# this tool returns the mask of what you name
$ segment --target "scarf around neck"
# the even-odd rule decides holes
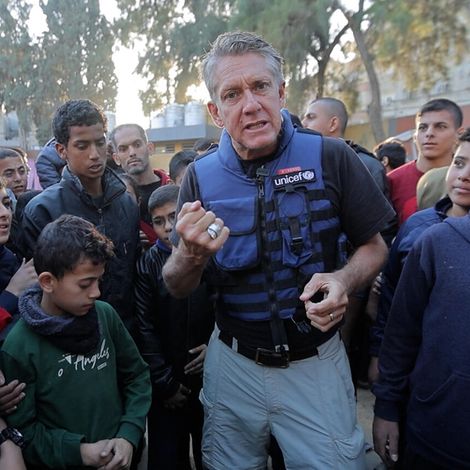
[[[99,324],[95,307],[91,308],[88,313],[82,316],[75,316],[66,312],[63,316],[48,315],[41,307],[42,291],[38,285],[37,285],[25,291],[19,299],[19,310],[23,319],[30,329],[39,335],[44,336],[49,341],[57,347],[67,352],[75,354],[86,354],[94,350],[98,345],[100,337]]]

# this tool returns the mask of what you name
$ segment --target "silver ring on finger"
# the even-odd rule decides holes
[[[220,234],[222,230],[222,228],[219,224],[215,223],[211,223],[207,229],[207,232],[212,240],[215,240]]]
[[[333,313],[331,313],[329,314],[330,320],[330,321],[334,321],[335,317]]]

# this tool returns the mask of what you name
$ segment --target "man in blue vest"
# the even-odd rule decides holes
[[[204,382],[200,397],[205,411],[203,446],[204,465],[209,469],[265,469],[270,435],[275,436],[281,448],[287,468],[318,469],[328,468],[359,469],[364,468],[363,433],[357,424],[354,392],[344,348],[338,333],[348,301],[348,294],[373,279],[383,264],[388,250],[379,233],[393,212],[368,172],[344,142],[292,127],[288,112],[284,111],[285,85],[280,54],[261,38],[250,33],[237,32],[220,35],[203,61],[203,76],[211,96],[208,107],[215,124],[224,128],[219,145],[189,166],[181,187],[178,220],[171,240],[175,246],[163,272],[168,289],[175,296],[185,296],[197,286],[203,276],[214,287],[217,325],[209,345],[204,368]],[[343,243],[347,239],[356,248],[345,264]]]

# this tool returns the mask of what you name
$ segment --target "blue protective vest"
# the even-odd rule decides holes
[[[339,219],[330,201],[326,196],[321,167],[322,136],[293,129],[288,115],[284,115],[283,130],[277,157],[258,170],[256,178],[250,178],[244,172],[233,148],[229,134],[224,130],[217,150],[195,161],[195,170],[204,209],[213,211],[230,229],[229,239],[214,257],[221,274],[217,282],[218,292],[218,308],[230,315],[248,321],[269,320],[274,317],[285,319],[295,316],[299,320],[305,318],[304,306],[298,299],[305,285],[314,273],[330,271],[338,267],[341,254],[339,249],[340,231]]]

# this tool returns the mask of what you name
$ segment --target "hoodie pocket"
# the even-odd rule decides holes
[[[453,373],[443,383],[433,390],[418,390],[412,395],[409,406],[409,413],[410,426],[415,432],[419,432],[423,440],[427,441],[428,445],[432,446],[444,453],[468,462],[468,443],[470,439],[470,428],[469,424],[470,418],[470,376],[457,373]]]

